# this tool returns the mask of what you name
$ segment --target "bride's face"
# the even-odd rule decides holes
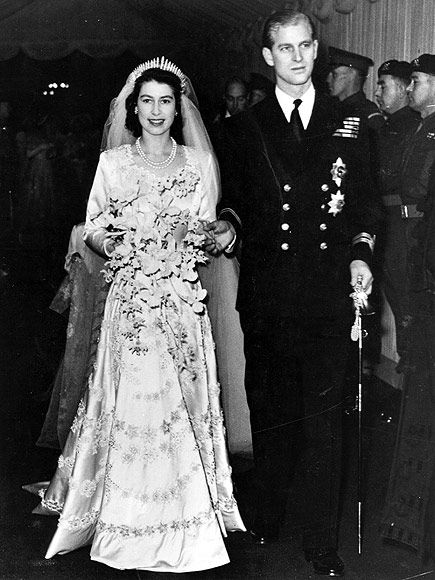
[[[142,84],[139,94],[137,103],[138,113],[138,119],[142,127],[144,132],[153,135],[161,135],[169,131],[175,117],[176,107],[176,103],[173,90],[169,85],[153,81],[149,81]]]

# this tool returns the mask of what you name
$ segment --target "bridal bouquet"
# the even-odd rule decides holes
[[[128,306],[129,311],[140,311],[144,301],[152,308],[157,308],[170,302],[170,293],[175,291],[184,301],[189,302],[197,314],[204,312],[204,301],[207,291],[194,285],[187,289],[181,282],[195,282],[199,279],[195,266],[208,260],[202,248],[204,237],[201,220],[196,216],[191,216],[189,209],[182,210],[168,203],[163,203],[160,197],[157,205],[147,212],[128,212],[124,216],[124,209],[132,203],[134,197],[121,201],[111,196],[108,209],[104,213],[107,231],[117,244],[104,269],[106,281],[110,282],[117,278],[118,295]],[[173,282],[169,285],[162,282],[169,279]]]

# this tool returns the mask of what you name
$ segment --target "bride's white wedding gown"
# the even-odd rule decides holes
[[[120,569],[129,568],[175,572],[188,572],[220,566],[229,561],[223,537],[227,531],[245,530],[234,498],[219,395],[213,339],[207,312],[199,313],[192,307],[200,284],[172,277],[162,278],[159,290],[167,297],[159,308],[153,307],[145,300],[133,321],[129,313],[128,294],[115,275],[106,303],[96,361],[86,394],[80,405],[56,471],[42,502],[44,508],[60,512],[59,524],[47,552],[47,559],[90,543],[92,559]],[[215,219],[216,193],[207,168],[212,159],[194,150],[183,146],[174,164],[158,174],[150,172],[136,163],[130,144],[102,153],[88,204],[87,232],[103,227],[98,214],[107,208],[108,196],[116,192],[117,198],[132,201],[122,210],[126,218],[179,208],[208,221]],[[139,284],[144,275],[139,268],[134,277]],[[138,318],[142,324],[133,328]]]

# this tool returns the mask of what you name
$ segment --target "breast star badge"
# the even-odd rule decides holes
[[[345,204],[344,197],[344,195],[338,190],[336,194],[332,193],[331,195],[331,199],[328,203],[329,207],[328,213],[332,213],[334,217],[339,213],[341,212]]]

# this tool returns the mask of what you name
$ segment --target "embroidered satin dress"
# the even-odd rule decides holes
[[[44,496],[43,507],[60,512],[59,524],[46,554],[47,559],[91,543],[91,559],[119,569],[131,568],[167,572],[189,572],[220,566],[229,561],[223,538],[227,531],[245,530],[233,494],[219,394],[213,338],[207,312],[199,307],[202,291],[198,280],[174,276],[167,272],[150,288],[150,274],[159,269],[151,262],[155,256],[139,250],[126,269],[115,271],[106,304],[94,369],[58,464],[58,468]],[[191,148],[180,147],[175,161],[169,167],[150,172],[136,160],[129,144],[102,153],[89,199],[85,231],[87,235],[107,227],[107,217],[114,198],[118,223],[144,220],[148,223],[179,213],[203,220],[214,220],[218,191],[212,177],[212,158]],[[161,220],[159,237],[163,239],[165,235]],[[175,267],[181,258],[174,258]]]

